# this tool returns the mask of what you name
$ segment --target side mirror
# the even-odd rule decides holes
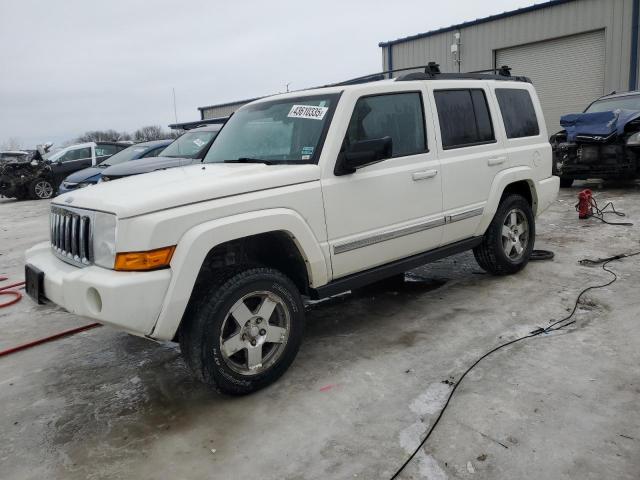
[[[61,159],[58,159],[56,162],[57,165],[60,166],[61,166],[63,162],[62,161]]]
[[[335,175],[344,175],[354,173],[357,169],[392,157],[392,138],[388,136],[380,138],[355,142],[348,146],[345,151],[341,153],[336,164],[334,171]]]

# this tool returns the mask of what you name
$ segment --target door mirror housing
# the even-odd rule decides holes
[[[392,157],[392,138],[388,136],[375,139],[358,141],[351,144],[339,155],[334,171],[335,175],[344,175],[354,173],[357,169]]]

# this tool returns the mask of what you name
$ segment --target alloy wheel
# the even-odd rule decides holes
[[[229,368],[242,375],[256,375],[270,368],[283,354],[289,335],[291,321],[287,306],[281,298],[272,292],[262,291],[257,291],[245,295],[232,306],[225,318],[222,325],[220,339],[220,349],[223,359]]]
[[[523,211],[518,208],[514,208],[508,212],[504,220],[502,228],[502,243],[504,252],[509,259],[513,261],[517,261],[522,258],[527,248],[529,240],[529,224],[526,216]]]

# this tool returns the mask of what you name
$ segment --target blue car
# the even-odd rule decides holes
[[[100,179],[104,170],[110,166],[144,158],[157,157],[173,140],[170,139],[145,142],[135,144],[115,154],[94,167],[87,168],[76,172],[65,178],[58,189],[58,193],[61,194],[91,185],[96,184]]]

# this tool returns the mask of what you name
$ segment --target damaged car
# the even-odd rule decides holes
[[[52,198],[56,193],[63,179],[73,172],[98,164],[118,152],[128,147],[130,145],[114,142],[88,142],[67,147],[52,153],[35,155],[29,162],[22,159],[0,163],[0,195],[10,198],[14,197],[20,200],[29,199],[45,199]]]
[[[583,113],[564,115],[560,121],[563,130],[550,137],[553,150],[553,174],[560,177],[562,187],[570,187],[575,180],[595,178],[602,179],[634,179],[640,177],[640,169],[637,164],[640,153],[640,91],[621,93],[614,93],[601,97],[589,105]]]

